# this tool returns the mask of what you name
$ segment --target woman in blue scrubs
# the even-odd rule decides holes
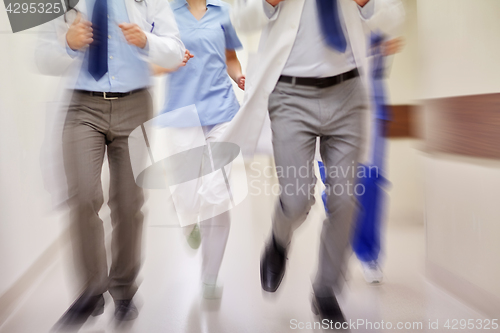
[[[175,0],[171,4],[179,29],[181,38],[187,49],[185,61],[181,67],[175,70],[154,68],[156,73],[170,73],[166,91],[165,105],[161,113],[168,112],[195,104],[207,145],[217,140],[240,108],[232,86],[231,79],[237,83],[240,89],[244,89],[245,79],[235,50],[243,47],[230,21],[229,13],[230,9],[229,5],[221,0]],[[221,193],[227,191],[226,182],[217,180],[215,176],[209,175],[199,179],[191,187],[172,194],[182,197],[181,203],[183,207],[176,206],[178,216],[190,216],[191,221],[182,221],[181,225],[189,225],[183,228],[189,244],[192,248],[198,248],[201,241],[203,258],[202,276],[204,298],[220,298],[221,287],[217,287],[217,278],[223,257],[229,233],[230,219],[228,211],[220,212],[225,204]],[[216,212],[211,214],[206,215],[207,209]],[[180,210],[190,213],[183,215]]]

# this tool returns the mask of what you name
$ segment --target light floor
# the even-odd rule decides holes
[[[289,258],[286,276],[279,291],[272,296],[261,292],[259,276],[259,258],[270,227],[270,219],[274,202],[274,195],[256,195],[255,189],[249,188],[251,194],[232,211],[232,228],[220,277],[225,289],[221,301],[204,301],[200,295],[200,254],[188,247],[178,226],[173,208],[162,191],[150,192],[146,207],[147,219],[144,266],[141,275],[141,285],[136,299],[140,309],[140,317],[129,326],[116,326],[112,316],[114,308],[111,298],[107,295],[104,315],[89,321],[80,332],[195,333],[207,332],[220,333],[246,333],[320,332],[320,329],[299,328],[317,320],[310,311],[311,282],[316,266],[319,232],[324,214],[322,205],[317,203],[313,208],[305,224],[296,232]],[[369,321],[376,327],[382,320],[393,325],[393,330],[361,326],[351,332],[446,332],[444,325],[448,319],[483,319],[482,315],[465,306],[427,281],[424,275],[425,241],[423,224],[390,221],[385,231],[384,284],[375,286],[364,283],[359,264],[355,258],[351,258],[348,280],[340,299],[347,319]],[[73,300],[71,270],[68,258],[69,245],[61,246],[60,257],[25,297],[13,314],[0,328],[0,333],[47,333]],[[261,186],[265,180],[247,169],[247,175]],[[422,328],[396,329],[398,322],[409,325],[423,324]],[[109,211],[105,207],[102,212],[103,219],[109,225]],[[439,329],[428,329],[429,322],[439,321]],[[242,175],[243,165],[234,169],[235,175]],[[270,162],[266,159],[260,159],[261,168]],[[393,148],[407,150],[404,146]],[[388,216],[402,216],[398,213]],[[396,179],[402,175],[393,175]]]

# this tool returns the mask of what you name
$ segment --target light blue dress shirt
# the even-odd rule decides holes
[[[140,52],[147,54],[147,48],[143,50],[133,45],[128,44],[118,24],[123,23],[130,23],[125,3],[126,0],[107,0],[109,17],[108,22],[108,71],[98,82],[93,78],[88,71],[88,60],[89,56],[88,49],[85,52],[82,67],[75,85],[75,89],[104,92],[128,92],[134,90],[148,87],[150,84],[150,70],[147,62],[140,58]],[[95,0],[86,0],[88,13],[92,13]],[[78,53],[69,49],[68,53],[73,56]],[[92,22],[92,16],[87,19]]]
[[[180,32],[181,40],[194,57],[188,61],[187,65],[168,75],[169,80],[167,87],[165,105],[161,113],[170,111],[193,104],[196,106],[200,120],[202,126],[214,125],[230,121],[235,115],[239,109],[239,104],[237,100],[227,71],[225,51],[238,49],[242,46],[230,21],[229,13],[230,9],[229,5],[219,0],[207,0],[207,10],[203,17],[198,21],[189,10],[186,0],[176,0],[171,4]]]
[[[347,42],[347,46],[345,52],[339,52],[327,44],[320,23],[321,19],[316,0],[306,0],[302,12],[297,33],[295,39],[293,47],[282,71],[282,75],[301,77],[326,77],[335,76],[349,71],[355,68],[356,64],[347,29],[344,15],[343,14],[340,1],[337,2],[340,24],[343,30]],[[265,0],[262,0],[264,12],[271,20],[277,19],[284,2],[281,2],[274,7]],[[363,18],[367,19],[373,15],[374,9],[374,0],[370,0],[364,7],[357,6]]]

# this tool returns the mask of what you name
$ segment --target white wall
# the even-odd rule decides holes
[[[413,105],[419,103],[420,93],[418,86],[418,81],[419,77],[418,72],[418,31],[417,0],[402,0],[406,13],[406,19],[403,27],[401,31],[405,44],[402,52],[388,59],[388,63],[392,61],[392,67],[388,77],[387,84],[389,95],[389,100],[391,105]]]
[[[491,293],[500,299],[500,268],[498,257],[500,253],[500,244],[497,239],[500,234],[500,161],[489,160],[445,155],[429,155],[424,161],[426,173],[427,243],[427,254],[431,261],[436,264]]]
[[[47,102],[53,97],[52,90],[59,81],[36,74],[32,61],[33,45],[36,35],[33,30],[12,34],[5,11],[0,10],[0,43],[2,50],[0,54],[0,226],[0,265],[1,269],[0,280],[0,295],[13,284],[58,236],[61,230],[59,214],[53,213],[51,199],[44,187],[40,163],[40,151],[45,135]]]
[[[415,139],[390,139],[388,143],[387,176],[391,184],[388,189],[387,214],[387,222],[391,225],[399,225],[422,224],[424,220],[424,196],[422,167],[418,150],[419,141]],[[416,105],[420,103],[419,77],[419,53],[417,0],[402,0],[405,8],[406,18],[404,25],[401,31],[404,42],[403,51],[388,59],[388,61],[393,63],[386,82],[389,104],[394,105]]]
[[[422,97],[427,98],[492,93],[500,91],[500,37],[500,0],[418,0],[418,20],[420,44],[421,79]]]
[[[500,202],[500,161],[439,154],[430,154],[424,159],[425,171],[426,221],[427,231],[427,257],[430,262],[447,271],[458,281],[464,281],[500,301],[498,258],[500,254],[500,247],[498,242],[500,214],[498,202]],[[422,98],[438,98],[454,96],[496,93],[500,91],[500,1],[494,0],[418,0],[418,14],[420,45],[420,65]],[[463,288],[458,294],[471,294],[470,290]],[[472,300],[477,304],[481,304],[481,300]],[[500,309],[489,309],[499,313]]]

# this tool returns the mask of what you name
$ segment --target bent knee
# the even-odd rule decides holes
[[[315,202],[314,196],[301,195],[299,196],[289,196],[285,198],[280,198],[280,202],[282,210],[284,215],[293,220],[298,219],[308,214],[308,213]]]

